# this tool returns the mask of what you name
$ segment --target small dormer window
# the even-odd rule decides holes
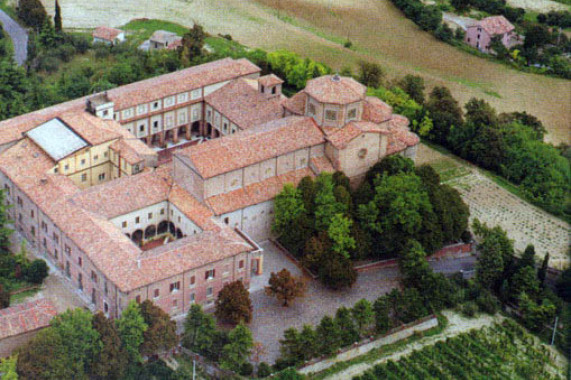
[[[357,115],[357,109],[355,108],[348,111],[348,120],[351,120],[356,119]]]
[[[325,119],[328,120],[333,121],[337,120],[337,112],[332,110],[327,110],[325,113]]]

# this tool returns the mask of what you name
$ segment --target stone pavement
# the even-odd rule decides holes
[[[285,267],[297,276],[301,274],[300,270],[292,263],[269,241],[261,244],[264,250],[264,274],[252,280],[251,297],[254,308],[253,319],[249,327],[252,331],[254,340],[262,343],[266,352],[261,359],[271,364],[279,357],[279,341],[283,336],[283,331],[290,327],[301,328],[304,324],[317,325],[323,316],[328,314],[333,316],[338,308],[342,306],[352,307],[359,299],[364,298],[373,301],[378,297],[388,292],[398,285],[398,268],[389,268],[367,272],[360,274],[357,281],[351,289],[337,292],[327,289],[316,281],[306,279],[308,285],[305,297],[297,299],[288,307],[282,307],[278,300],[265,295],[263,288],[267,283],[270,273],[278,271]]]

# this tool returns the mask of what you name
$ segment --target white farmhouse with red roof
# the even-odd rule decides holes
[[[125,32],[119,29],[114,28],[105,26],[102,26],[95,28],[92,34],[93,39],[93,43],[103,43],[109,45],[116,45],[121,43],[125,41]]]

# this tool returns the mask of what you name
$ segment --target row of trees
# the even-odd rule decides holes
[[[114,321],[108,319],[100,312],[94,315],[82,309],[69,310],[53,319],[48,327],[37,334],[32,340],[17,351],[17,371],[20,378],[49,379],[77,378],[135,379],[143,369],[143,355],[150,355],[172,349],[177,344],[176,325],[164,311],[148,300],[139,305],[133,300],[123,312],[121,318]]]
[[[448,148],[461,157],[498,174],[517,185],[530,200],[554,214],[568,217],[571,212],[571,203],[566,195],[570,190],[570,166],[565,147],[557,148],[543,141],[546,130],[540,120],[525,112],[498,113],[490,104],[483,100],[472,98],[464,105],[464,112],[459,103],[446,87],[434,87],[426,100],[424,81],[420,76],[408,75],[388,87],[371,88],[370,93],[385,101],[394,108],[394,112],[407,116],[412,122],[411,128],[424,138]]]
[[[324,284],[334,289],[351,286],[357,278],[352,266],[352,262],[359,259],[393,257],[399,254],[407,240],[414,237],[420,241],[427,252],[432,253],[439,249],[446,242],[459,240],[467,227],[469,211],[457,191],[446,185],[440,184],[440,178],[432,168],[425,166],[415,169],[412,160],[396,155],[385,158],[370,169],[365,180],[359,188],[352,190],[347,177],[341,171],[333,174],[323,173],[314,180],[309,177],[303,178],[297,187],[287,184],[275,200],[275,218],[273,229],[281,243],[300,259],[305,266],[316,273]]]

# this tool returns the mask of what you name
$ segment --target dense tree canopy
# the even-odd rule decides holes
[[[246,289],[241,281],[234,281],[225,285],[219,293],[216,302],[216,307],[215,314],[217,318],[228,323],[237,324],[241,322],[249,323],[252,317],[252,313],[253,307],[250,299],[248,290]]]

